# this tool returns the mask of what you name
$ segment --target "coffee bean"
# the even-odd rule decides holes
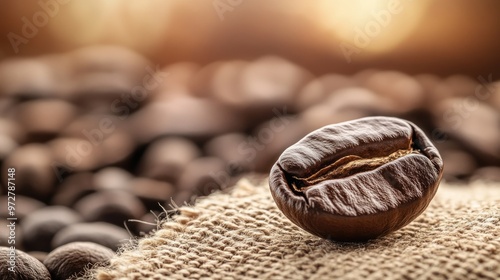
[[[148,210],[155,210],[162,211],[161,205],[165,203],[166,201],[171,199],[175,192],[175,188],[170,183],[158,181],[146,178],[137,177],[131,180],[129,186],[130,192],[140,199]]]
[[[197,196],[203,196],[208,195],[213,192],[230,186],[231,175],[227,169],[225,162],[218,158],[212,157],[201,157],[190,162],[183,171],[178,181],[178,189],[181,191],[187,191]]]
[[[80,199],[87,195],[95,192],[96,188],[94,182],[94,175],[89,172],[81,172],[79,173],[73,174],[65,178],[62,182],[57,188],[56,192],[52,198],[51,204],[56,205],[60,205],[64,206],[71,207]]]
[[[294,99],[304,85],[311,80],[311,74],[298,66],[288,61],[278,57],[272,56],[267,56],[258,59],[244,68],[240,81],[241,86],[240,90],[242,94],[248,102],[252,103],[253,107],[267,106],[272,108],[277,106],[292,105]]]
[[[141,143],[145,143],[162,136],[184,136],[192,139],[205,140],[220,134],[232,131],[239,131],[245,129],[245,124],[239,115],[226,106],[215,101],[206,99],[186,97],[179,97],[168,102],[162,103],[149,104],[130,117],[131,130],[134,134],[135,138]]]
[[[47,269],[40,261],[24,252],[19,250],[12,251],[9,247],[0,246],[0,274],[2,279],[23,280],[50,280],[51,278],[49,271]],[[11,267],[10,265],[11,260],[15,264]],[[8,269],[12,267],[13,271]]]
[[[257,149],[251,146],[249,137],[240,133],[229,133],[214,138],[205,144],[204,149],[205,152],[208,156],[217,157],[225,161],[232,173],[237,173],[248,172],[256,168],[254,160],[257,153]],[[265,129],[270,130],[274,134],[269,127],[265,126]]]
[[[57,138],[47,143],[46,147],[50,150],[54,159],[52,163],[51,161],[52,166],[75,172],[88,171],[96,169],[102,165],[101,160],[102,155],[98,146],[94,145],[88,139],[74,138]],[[57,176],[60,180],[64,172],[60,171]]]
[[[9,136],[0,134],[0,161],[2,161],[13,151],[18,147],[18,143],[17,143],[10,137]]]
[[[73,276],[82,276],[86,268],[97,266],[103,266],[109,264],[110,259],[115,255],[113,251],[108,248],[101,245],[89,242],[74,242],[61,246],[49,253],[44,263],[51,275],[53,280],[65,280]]]
[[[131,237],[125,229],[108,223],[100,222],[96,222],[94,223],[79,223],[71,225],[59,231],[54,237],[51,244],[53,249],[55,249],[71,242],[92,242],[107,247],[114,251],[117,251],[121,244],[127,243]]]
[[[132,174],[125,170],[117,167],[107,167],[100,170],[93,175],[93,184],[97,190],[130,190],[130,182],[133,178]]]
[[[53,163],[54,161],[50,151],[45,145],[39,144],[28,144],[18,148],[7,157],[3,163],[2,168],[2,176],[6,176],[8,168],[16,168],[16,194],[23,195],[34,197],[42,201],[46,201],[53,191],[56,181],[56,174],[53,168]]]
[[[24,127],[29,141],[38,142],[43,142],[55,137],[76,115],[77,111],[75,107],[67,102],[55,99],[43,99],[41,100],[37,100],[25,102],[17,106],[13,113],[13,117],[16,122]]]
[[[180,62],[168,66],[162,69],[161,72],[168,73],[168,77],[163,81],[158,88],[154,89],[150,98],[148,98],[148,102],[152,103],[161,102],[167,102],[173,98],[177,98],[181,96],[191,95],[191,82],[196,74],[199,70],[199,66],[193,63],[185,62]]]
[[[449,181],[456,180],[460,180],[466,178],[472,174],[477,167],[476,159],[471,155],[461,150],[453,149],[443,149],[440,153],[446,166],[444,170],[443,178]]]
[[[500,160],[500,122],[500,114],[496,110],[474,98],[469,98],[458,98],[448,99],[435,105],[433,109],[435,117],[436,127],[441,128],[443,132],[456,139],[461,142],[464,147],[468,149],[485,164],[497,165]]]
[[[379,117],[371,117],[327,126],[312,132],[294,145],[285,150],[271,170],[270,177],[270,186],[272,195],[277,205],[290,220],[307,231],[323,238],[339,241],[362,241],[382,236],[403,227],[423,212],[436,192],[443,170],[442,160],[437,150],[420,129],[413,124],[397,118]]]
[[[42,207],[47,206],[42,202],[37,200],[23,195],[15,195],[15,201],[5,195],[0,197],[0,204],[6,206],[1,208],[0,209],[0,217],[7,218],[11,216],[7,214],[9,213],[7,208],[8,202],[14,203],[16,211],[15,210],[15,215],[19,222],[26,216],[35,211],[42,208]]]
[[[26,133],[22,127],[17,124],[14,120],[0,117],[0,135],[3,135],[10,138],[17,143],[22,144],[26,141]]]
[[[251,136],[242,144],[240,144],[238,152],[248,161],[252,163],[254,167],[253,170],[257,172],[267,173],[283,151],[288,147],[302,138],[307,134],[308,130],[305,126],[302,120],[290,116],[288,117],[282,117],[274,118],[263,123],[255,129]]]
[[[349,77],[338,74],[328,74],[311,81],[302,88],[295,101],[295,106],[299,112],[303,111],[312,106],[317,104],[321,102],[332,92],[336,91],[340,89],[351,87],[355,87],[359,84],[357,81]]]
[[[15,97],[24,99],[29,98],[34,98],[45,97],[53,95],[55,83],[53,79],[53,72],[47,64],[40,60],[24,58],[26,59],[13,59],[5,60],[0,63],[0,93],[4,96]]]
[[[31,213],[25,217],[20,225],[24,236],[23,241],[24,248],[28,251],[40,251],[49,252],[51,248],[50,245],[52,239],[58,231],[69,225],[80,222],[82,219],[80,215],[74,211],[66,207],[60,206],[49,206]]]
[[[143,177],[175,183],[187,164],[201,155],[201,152],[197,146],[187,139],[175,137],[167,137],[156,140],[148,147],[140,161],[138,171],[138,175]]]
[[[139,199],[128,192],[122,191],[101,191],[88,195],[81,199],[75,204],[74,209],[82,215],[86,221],[91,222],[101,221],[106,222],[123,227],[125,221],[129,219],[138,219],[143,216],[146,211],[143,205]]]
[[[400,110],[403,112],[407,112],[423,105],[424,99],[424,88],[412,77],[400,72],[392,71],[381,71],[376,73],[375,73],[364,82],[364,85],[368,88],[395,102]]]

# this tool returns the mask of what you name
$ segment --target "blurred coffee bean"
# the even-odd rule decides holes
[[[227,188],[231,181],[231,175],[225,162],[219,158],[213,157],[202,157],[196,159],[189,163],[181,174],[177,184],[180,191],[187,191],[197,196],[205,196],[215,191]]]
[[[475,158],[469,154],[461,150],[453,149],[445,149],[440,151],[440,153],[446,166],[443,174],[443,178],[447,180],[460,180],[466,178],[472,174],[477,167]]]
[[[53,164],[62,169],[77,172],[92,170],[102,166],[102,155],[98,145],[95,145],[87,139],[77,138],[57,138],[47,143],[47,147],[51,150],[54,160]],[[59,178],[66,172],[59,171]]]
[[[116,131],[104,139],[101,144],[97,145],[96,148],[99,152],[100,156],[100,166],[119,164],[124,163],[132,153],[136,147],[136,143],[133,138],[130,134],[124,131]]]
[[[13,119],[20,125],[22,126],[27,134],[28,141],[35,142],[43,142],[54,137],[75,117],[77,110],[74,106],[64,101],[55,99],[41,99],[22,103],[12,110]]]
[[[80,213],[87,222],[92,222],[101,221],[110,223],[118,226],[123,227],[125,221],[129,219],[138,219],[143,216],[146,210],[140,200],[130,193],[123,191],[100,191],[86,196],[81,199],[74,205],[74,209]]]
[[[23,195],[17,195],[14,197],[10,197],[5,195],[0,197],[0,204],[5,206],[0,208],[0,217],[7,218],[11,216],[8,213],[8,207],[7,209],[8,202],[14,203],[15,211],[15,216],[18,220],[19,223],[23,218],[27,215],[47,205],[42,202],[37,200]]]
[[[403,73],[394,71],[381,71],[374,74],[365,81],[364,84],[367,88],[372,90],[384,97],[394,101],[398,109],[402,112],[406,112],[422,106],[425,98],[424,92],[424,88],[412,77]]]
[[[55,249],[71,242],[92,242],[107,247],[114,251],[117,251],[119,247],[129,241],[130,237],[129,233],[124,228],[104,222],[96,222],[94,223],[79,223],[71,225],[59,231],[54,237],[51,244],[53,249]]]
[[[148,210],[155,210],[162,211],[161,207],[164,203],[172,198],[175,192],[175,189],[170,183],[158,181],[146,178],[137,177],[131,180],[129,185],[131,193],[140,199]]]
[[[91,114],[82,115],[76,118],[61,131],[60,135],[64,137],[85,139],[94,143],[99,144],[109,135],[117,131],[123,131],[125,128],[124,121],[116,116],[95,113]]]
[[[215,69],[212,79],[209,82],[209,92],[214,98],[232,107],[243,108],[250,105],[247,97],[243,96],[239,87],[240,85],[240,79],[243,71],[249,63],[241,60],[234,60],[225,62]]]
[[[328,74],[320,77],[311,81],[303,87],[298,95],[295,100],[295,106],[299,112],[301,112],[312,106],[317,104],[323,101],[327,96],[330,93],[337,90],[350,87],[355,87],[359,84],[357,81],[349,77],[343,75],[337,74]]]
[[[226,64],[223,62],[217,61],[204,66],[198,70],[190,80],[189,87],[191,92],[193,96],[200,97],[209,97],[213,95],[212,88],[212,82],[215,75],[219,68]]]
[[[16,142],[10,137],[6,135],[0,134],[0,162],[1,162],[12,152],[18,147],[18,143]]]
[[[45,97],[54,95],[54,90],[55,82],[53,79],[53,73],[49,66],[42,61],[34,59],[25,58],[21,59],[13,59],[5,60],[0,63],[0,95],[3,96],[14,97],[23,99],[32,98]]]
[[[400,110],[397,108],[398,104],[394,100],[380,95],[368,89],[359,87],[348,87],[331,92],[326,97],[323,104],[328,103],[332,110],[333,111],[339,111],[358,110],[365,111],[367,115],[395,114]]]
[[[255,155],[257,151],[253,152],[247,152],[248,148],[246,147],[251,141],[248,136],[240,133],[229,133],[216,137],[209,141],[204,146],[204,151],[209,156],[217,157],[223,160],[227,163],[229,169],[236,174],[236,173],[249,172],[255,168]],[[263,128],[267,131],[261,132],[262,136],[267,133],[276,133],[272,130],[281,130],[284,125],[281,120],[276,120],[271,124],[274,126]]]
[[[481,87],[476,94],[480,97],[478,98],[485,100],[486,103],[490,104],[499,111],[500,111],[500,81],[497,81],[490,84],[486,84],[486,85],[481,84]]]
[[[185,97],[173,99],[169,102],[163,103],[150,104],[139,111],[130,118],[131,131],[139,142],[145,143],[162,136],[183,136],[196,139],[207,139],[219,134],[231,131],[239,131],[245,128],[244,122],[236,113],[225,106],[212,100],[196,98]]]
[[[470,77],[463,75],[453,75],[444,79],[445,83],[449,84],[453,91],[455,97],[465,97],[474,96],[476,88],[477,88],[478,84],[478,82]]]
[[[110,260],[115,254],[113,251],[108,248],[101,245],[90,242],[74,242],[62,246],[50,252],[45,259],[44,264],[48,269],[53,280],[65,280],[73,276],[82,276],[86,268],[91,267],[108,265]]]
[[[30,251],[26,253],[33,257],[42,263],[44,262],[48,254],[48,252],[34,251]]]
[[[201,152],[197,146],[187,139],[175,137],[167,137],[156,140],[148,147],[140,161],[138,171],[138,176],[175,183],[187,164],[201,155]]]
[[[9,247],[0,246],[0,274],[2,279],[19,280],[51,280],[50,274],[46,267],[38,260],[35,258],[22,251],[18,250],[11,251]],[[14,267],[14,273],[8,269]],[[10,264],[11,262],[15,264],[12,266]]]
[[[500,115],[498,111],[472,97],[465,98],[456,98],[448,99],[436,105],[433,111],[435,116],[436,126],[449,135],[459,140],[466,149],[470,149],[484,164],[498,164],[500,161]]]
[[[94,184],[94,175],[89,172],[81,172],[79,173],[73,174],[67,177],[61,182],[57,188],[56,192],[52,198],[51,204],[56,205],[60,205],[64,206],[71,207],[80,199],[87,195],[95,192],[96,188]]]
[[[107,167],[102,169],[95,173],[93,177],[93,181],[94,185],[97,190],[130,190],[130,181],[133,179],[133,175],[127,171],[121,168],[115,167]]]
[[[144,75],[148,73],[147,66],[152,67],[151,62],[141,55],[127,48],[118,46],[102,46],[90,46],[78,49],[65,54],[71,60],[71,68],[70,70],[74,77],[82,77],[88,74],[102,73],[113,77],[113,75],[122,75],[133,85],[139,85]]]
[[[161,69],[162,72],[167,73],[167,77],[161,84],[158,88],[155,89],[149,99],[148,97],[148,102],[152,103],[159,102],[165,102],[173,98],[185,95],[191,95],[191,82],[200,68],[197,64],[186,62],[177,63],[173,64]]]
[[[6,118],[0,117],[0,135],[11,138],[11,139],[17,143],[22,144],[25,142],[26,138],[26,133],[22,127],[12,120]]]
[[[476,169],[471,177],[471,181],[478,181],[493,182],[500,182],[500,167],[498,166],[485,166],[487,167],[483,167]]]
[[[51,241],[57,232],[69,225],[83,221],[80,215],[74,211],[64,206],[49,206],[31,213],[25,217],[20,225],[23,233],[23,242],[24,248],[28,251],[39,251],[48,252],[51,248]]]
[[[46,201],[48,197],[52,194],[56,180],[56,173],[52,166],[54,161],[49,148],[41,144],[29,144],[17,148],[4,160],[2,167],[2,176],[5,181],[8,168],[16,168],[16,194],[21,195],[25,195],[36,198],[42,201]]]
[[[363,110],[358,108],[354,109],[338,109],[340,108],[333,109],[330,102],[316,105],[309,108],[300,114],[299,119],[306,130],[310,132],[326,125],[332,124],[355,119],[367,116],[367,112]]]
[[[4,218],[0,220],[0,226],[2,230],[0,230],[0,246],[8,247],[12,246],[16,247],[16,249],[20,250],[24,250],[23,243],[23,233],[18,223],[12,224],[12,222]],[[4,207],[7,208],[7,206]],[[6,204],[1,204],[4,205]]]
[[[254,171],[265,173],[268,173],[270,169],[284,150],[302,138],[310,132],[304,125],[302,121],[294,117],[287,117],[275,118],[265,122],[256,128],[250,137],[248,137],[246,142],[240,146],[238,152],[245,158],[253,163],[255,167]]]
[[[246,99],[257,107],[264,105],[276,106],[287,105],[291,105],[295,97],[303,86],[312,79],[312,75],[302,68],[288,61],[278,57],[272,56],[267,56],[258,59],[244,68],[240,81],[241,85],[241,93]]]

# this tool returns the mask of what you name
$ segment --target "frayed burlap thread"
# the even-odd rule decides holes
[[[110,266],[93,271],[89,276],[100,280],[119,279],[382,279],[500,279],[500,186],[486,186],[478,182],[470,186],[450,186],[442,184],[435,198],[429,207],[421,216],[404,228],[385,237],[365,243],[335,243],[313,236],[294,225],[277,209],[265,182],[256,186],[246,180],[241,180],[230,194],[214,194],[198,201],[194,207],[181,207],[179,216],[162,224],[161,229],[150,236],[141,240],[133,247],[127,248],[111,261]]]

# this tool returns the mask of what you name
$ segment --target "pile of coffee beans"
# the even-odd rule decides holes
[[[0,62],[0,153],[1,173],[0,246],[11,246],[7,226],[9,217],[16,217],[15,247],[43,261],[68,244],[86,242],[115,250],[132,235],[140,236],[157,227],[157,221],[167,215],[175,215],[177,207],[218,190],[225,190],[241,177],[253,173],[267,175],[272,165],[283,151],[310,132],[325,125],[368,116],[393,116],[409,120],[422,128],[440,151],[445,164],[444,179],[457,181],[476,180],[500,180],[500,84],[491,76],[472,78],[460,75],[443,78],[429,74],[411,76],[395,71],[365,70],[353,75],[329,74],[318,76],[282,58],[269,56],[250,61],[219,61],[203,66],[186,62],[161,66],[130,50],[114,46],[92,46],[65,53],[32,58],[13,58]],[[15,207],[8,210],[8,201],[15,202]]]

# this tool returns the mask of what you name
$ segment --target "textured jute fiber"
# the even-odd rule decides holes
[[[116,279],[384,279],[500,279],[500,186],[486,186],[480,183],[474,183],[469,186],[452,186],[442,184],[431,205],[421,216],[404,228],[385,237],[365,243],[335,243],[313,236],[294,225],[278,210],[270,194],[266,182],[255,186],[247,180],[241,180],[230,194],[214,194],[197,202],[194,207],[183,207],[179,216],[162,224],[161,229],[149,237],[139,240],[136,245],[126,249],[111,261],[111,265],[94,271],[91,276],[101,280]]]

